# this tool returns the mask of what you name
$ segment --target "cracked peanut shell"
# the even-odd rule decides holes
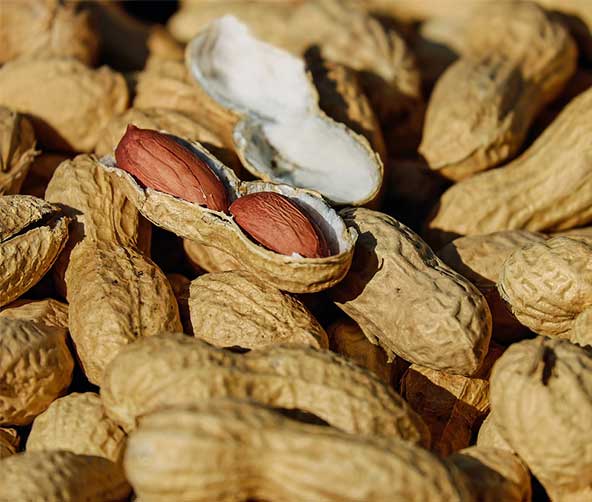
[[[243,355],[216,348],[198,339],[169,333],[144,339],[123,349],[106,370],[101,396],[109,415],[128,431],[135,427],[140,416],[163,406],[198,404],[211,399],[226,397],[251,400],[268,405],[307,412],[346,432],[388,437],[400,437],[417,444],[429,445],[429,433],[423,422],[394,391],[369,372],[330,352],[304,347],[287,347],[275,346],[251,351]]]
[[[433,369],[466,376],[475,373],[485,358],[491,334],[491,315],[485,299],[474,285],[441,262],[419,236],[393,218],[383,213],[361,208],[341,210],[340,214],[359,234],[352,266],[346,278],[331,290],[333,300],[346,314],[356,321],[370,341],[381,346],[390,358],[397,355],[408,361]]]
[[[21,195],[0,195],[0,307],[12,302],[31,288],[49,271],[67,241],[69,219],[65,217],[58,207],[36,197]]]
[[[183,143],[189,148],[214,171],[227,190],[228,200],[232,202],[243,195],[266,191],[272,191],[288,197],[306,211],[327,240],[333,254],[324,258],[304,258],[298,255],[286,256],[264,248],[249,238],[230,216],[149,188],[144,188],[128,173],[117,167],[114,159],[107,157],[101,159],[103,166],[113,177],[121,191],[128,197],[145,217],[156,225],[172,232],[181,237],[222,250],[237,260],[241,268],[254,274],[282,290],[295,293],[316,292],[329,288],[343,278],[350,266],[357,234],[354,230],[347,228],[340,216],[317,193],[289,186],[258,181],[241,182],[230,169],[217,160],[200,143]]]

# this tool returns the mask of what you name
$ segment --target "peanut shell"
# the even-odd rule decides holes
[[[33,160],[28,174],[22,186],[21,193],[41,198],[45,198],[45,194],[47,186],[58,166],[64,161],[71,157],[62,153],[48,152],[43,152]]]
[[[464,473],[470,481],[472,492],[476,499],[483,502],[496,502],[501,500],[509,502],[531,502],[531,485],[530,474],[525,464],[515,455],[510,452],[500,449],[474,446],[459,451],[447,458],[445,462],[453,464]]]
[[[66,286],[64,277],[69,263],[72,250],[84,237],[117,243],[122,246],[136,247],[145,253],[149,253],[151,226],[139,213],[133,204],[116,187],[111,177],[107,175],[95,156],[83,154],[61,163],[54,173],[47,187],[46,194],[47,200],[61,207],[65,214],[74,220],[68,241],[57,261],[53,271],[56,287],[62,296],[66,297]]]
[[[456,239],[439,250],[437,254],[446,264],[472,282],[486,298],[492,314],[493,330],[492,335],[493,339],[502,343],[517,341],[528,335],[528,331],[512,314],[500,297],[496,286],[505,261],[511,253],[521,248],[534,243],[543,242],[547,236],[538,233],[520,230],[511,230],[487,234],[462,237]]]
[[[39,153],[35,148],[36,143],[33,128],[29,120],[25,117],[5,107],[0,107],[0,195],[19,193],[22,185],[35,157]]]
[[[99,41],[88,12],[79,9],[77,2],[71,2],[65,3],[58,0],[7,0],[3,2],[2,23],[0,27],[0,64],[18,58],[29,58],[42,59],[55,56],[71,57],[91,66],[97,58]]]
[[[362,367],[366,368],[378,376],[385,384],[389,385],[394,375],[395,367],[399,361],[388,363],[385,351],[380,347],[371,343],[357,324],[350,319],[345,318],[335,321],[327,330],[332,350],[337,353],[350,359],[358,365]]]
[[[15,195],[0,196],[0,307],[5,305],[16,299],[38,282],[52,266],[67,241],[69,220],[60,212],[59,208],[45,201],[31,196]]]
[[[443,194],[428,223],[428,241],[441,246],[461,235],[485,234],[503,230],[558,231],[584,225],[592,219],[592,158],[589,153],[588,137],[592,132],[592,88],[573,99],[554,121],[520,157],[504,166],[489,172],[481,173],[454,185]]]
[[[579,347],[567,341],[541,337],[512,345],[497,362],[492,373],[490,392],[495,421],[500,433],[543,485],[553,500],[570,500],[571,493],[587,490],[592,486],[592,399],[592,350]]]
[[[252,351],[242,355],[215,348],[197,339],[169,333],[144,339],[123,349],[106,370],[101,396],[109,415],[128,431],[134,428],[140,415],[150,412],[159,407],[186,404],[198,404],[211,399],[226,397],[251,400],[264,404],[311,413],[330,424],[347,432],[390,437],[400,437],[414,443],[428,445],[429,433],[421,420],[396,393],[377,379],[374,375],[327,351],[321,351],[307,347],[287,347],[275,346]]]
[[[131,490],[123,472],[123,468],[104,458],[84,455],[77,455],[68,451],[42,451],[21,453],[0,461],[0,501],[38,502],[42,500],[46,502],[84,502],[126,501]]]
[[[0,425],[25,425],[29,423],[63,393],[70,384],[74,363],[66,343],[66,329],[44,326],[31,321],[0,318]]]
[[[408,361],[437,370],[463,375],[471,375],[477,371],[486,355],[491,333],[491,316],[485,299],[471,283],[441,262],[419,236],[390,216],[363,208],[342,210],[340,214],[360,235],[349,275],[332,290],[332,296],[338,307],[357,322],[372,343],[380,345],[391,359],[396,354]]]
[[[65,276],[68,292],[70,327],[71,336],[84,371],[90,381],[100,386],[106,366],[124,346],[139,338],[155,335],[163,330],[181,330],[178,306],[170,285],[162,271],[149,259],[131,247],[123,247],[107,241],[96,241],[86,238],[75,247],[70,256],[70,260]]]
[[[80,152],[88,152],[93,150],[100,136],[101,131],[113,116],[123,112],[127,108],[128,92],[123,76],[106,67],[94,70],[75,60],[69,59],[44,59],[40,60],[18,60],[7,63],[0,69],[0,105],[9,106],[21,113],[29,114],[32,120],[37,138],[43,146],[50,149]],[[39,85],[42,81],[43,92],[39,92]]]
[[[129,174],[118,168],[113,160],[107,157],[102,159],[103,166],[112,176],[121,190],[147,219],[181,237],[223,250],[239,262],[241,268],[254,274],[282,290],[292,292],[316,292],[330,287],[342,279],[350,266],[357,232],[347,228],[336,212],[316,193],[283,185],[261,182],[240,182],[233,172],[212,156],[198,143],[192,143],[191,146],[225,184],[230,202],[243,195],[264,191],[274,191],[290,198],[303,208],[325,236],[334,254],[325,258],[308,259],[297,256],[285,256],[266,249],[252,241],[229,216],[155,190],[142,188]]]
[[[58,399],[51,404],[47,410],[35,418],[31,431],[27,440],[26,451],[40,451],[63,450],[82,455],[88,455],[102,457],[116,463],[121,461],[125,444],[126,436],[122,429],[106,415],[101,399],[97,394],[90,392],[84,393],[73,393]]]
[[[0,312],[0,318],[30,320],[43,325],[58,328],[68,329],[68,305],[57,300],[49,298],[44,300],[28,300],[22,299],[11,303],[4,307]]]
[[[256,349],[281,344],[301,344],[316,348],[328,348],[327,334],[315,318],[299,300],[261,280],[253,274],[242,271],[204,274],[191,282],[189,304],[193,335],[219,347],[239,347],[247,349]]]
[[[18,434],[15,429],[4,428],[0,428],[0,460],[15,454],[18,449],[20,439]]]
[[[508,443],[501,435],[499,431],[499,428],[496,424],[493,412],[490,412],[481,425],[479,429],[476,445],[480,447],[506,450],[510,452],[515,453],[511,446]]]
[[[567,29],[534,3],[528,2],[504,2],[499,4],[483,5],[467,18],[464,24],[464,41],[463,56],[447,70],[438,81],[431,96],[426,115],[423,136],[419,151],[426,159],[431,168],[454,180],[459,180],[496,165],[514,156],[523,142],[530,126],[543,107],[557,97],[577,67],[577,48]]]
[[[240,263],[234,258],[223,250],[196,242],[189,239],[183,239],[183,247],[187,260],[193,269],[197,272],[225,272],[240,269]]]
[[[516,251],[507,258],[500,273],[498,287],[500,295],[509,305],[514,315],[525,325],[538,334],[554,337],[565,338],[582,345],[592,345],[592,332],[584,333],[582,338],[573,337],[573,329],[578,316],[587,309],[592,308],[592,243],[567,237],[555,237],[546,241],[530,245]]]
[[[131,435],[125,457],[126,472],[135,491],[142,499],[158,501],[179,498],[195,501],[225,500],[342,501],[366,501],[397,500],[446,502],[469,500],[464,477],[454,466],[448,468],[432,454],[405,441],[354,436],[329,427],[307,424],[286,418],[271,410],[245,402],[219,401],[199,404],[193,408],[176,408],[158,411],[143,418],[138,429]]]
[[[401,384],[401,395],[424,420],[430,429],[432,440],[432,450],[443,456],[445,456],[469,446],[475,425],[489,412],[489,378],[491,369],[494,363],[503,353],[501,347],[492,344],[488,353],[478,372],[470,378],[458,375],[453,375],[412,364],[403,376]]]

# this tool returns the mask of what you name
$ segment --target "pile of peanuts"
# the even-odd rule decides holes
[[[131,15],[128,2],[61,0],[5,0],[0,7],[0,452],[0,502],[162,501],[166,502],[255,501],[582,502],[592,500],[592,226],[592,99],[592,2],[585,0],[183,0],[158,24]]]

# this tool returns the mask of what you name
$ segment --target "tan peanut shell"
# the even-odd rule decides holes
[[[58,399],[51,404],[47,410],[35,418],[27,440],[26,451],[40,451],[65,450],[81,455],[89,455],[103,457],[116,463],[121,462],[126,439],[126,436],[122,429],[112,420],[107,416],[101,400],[97,394],[90,392],[84,393],[72,393]]]
[[[91,382],[100,386],[106,366],[124,346],[139,338],[155,335],[163,330],[182,330],[176,300],[164,273],[148,258],[132,247],[123,247],[111,242],[86,238],[72,250],[65,278],[68,291],[70,333],[85,374]]]
[[[18,448],[20,439],[18,434],[15,429],[4,428],[0,428],[0,460],[15,454]]]
[[[296,293],[315,292],[329,288],[344,277],[351,263],[356,235],[355,231],[348,229],[337,213],[316,193],[283,185],[261,182],[240,182],[233,172],[217,160],[198,143],[186,144],[208,164],[225,186],[231,202],[240,196],[261,191],[271,191],[279,193],[297,202],[323,233],[331,248],[332,255],[325,258],[306,258],[282,255],[266,249],[252,241],[229,216],[151,189],[142,188],[133,177],[116,166],[112,159],[102,158],[103,166],[113,177],[121,191],[131,200],[145,217],[156,225],[166,229],[184,238],[223,250],[237,260],[241,267],[282,290]]]
[[[0,318],[0,425],[25,425],[29,423],[63,393],[70,383],[74,364],[72,357],[66,344],[66,329],[44,326],[31,321]]]
[[[476,375],[469,377],[449,374],[413,364],[408,369],[401,380],[401,395],[422,418],[430,429],[432,440],[432,450],[443,456],[445,456],[469,446],[475,425],[489,412],[489,377],[492,366],[504,351],[501,347],[492,344],[484,361]]]
[[[7,305],[0,311],[0,318],[30,320],[46,326],[68,329],[68,305],[57,300],[49,298],[42,300],[18,300]]]
[[[31,123],[26,117],[7,108],[0,106],[0,195],[19,193],[22,185],[34,159],[39,152],[35,149],[36,143],[34,132]]]
[[[0,307],[5,305],[18,298],[39,281],[52,266],[66,242],[68,237],[68,218],[63,215],[58,207],[36,197],[20,195],[0,195]]]
[[[385,125],[388,142],[400,151],[413,148],[421,125],[422,115],[421,77],[413,55],[403,38],[395,30],[387,30],[375,19],[367,15],[353,2],[338,0],[310,0],[299,2],[281,2],[226,0],[182,8],[169,20],[168,27],[173,36],[186,43],[212,21],[224,15],[231,14],[247,24],[257,37],[300,56],[312,47],[317,47],[323,59],[345,65],[359,72],[362,86],[381,122]]]
[[[2,3],[2,23],[0,27],[0,64],[20,57],[40,59],[56,56],[71,57],[89,65],[93,64],[97,58],[99,41],[88,12],[80,10],[74,1],[65,3],[58,0],[8,0]]]
[[[123,76],[106,67],[94,70],[75,60],[69,59],[43,59],[41,60],[18,60],[7,63],[0,69],[0,105],[4,105],[31,116],[38,141],[45,147],[50,149],[81,152],[92,151],[97,143],[100,133],[112,116],[122,113],[127,108],[128,92]],[[41,82],[43,92],[38,91]]]
[[[55,204],[59,204],[65,214],[74,220],[68,241],[57,261],[53,271],[56,288],[62,296],[66,296],[65,274],[68,266],[72,249],[85,237],[116,243],[120,245],[136,247],[145,253],[149,253],[151,226],[139,213],[133,204],[117,189],[110,176],[106,174],[95,156],[83,154],[61,163],[54,173],[46,189],[46,199]]]
[[[523,229],[533,231],[558,231],[583,225],[592,220],[592,160],[589,154],[588,138],[592,131],[592,88],[573,99],[554,121],[520,157],[504,166],[489,172],[479,174],[454,185],[444,193],[428,224],[428,241],[443,245],[460,235],[470,235],[488,233],[504,230]]]
[[[478,500],[484,502],[531,502],[531,483],[530,474],[527,467],[516,455],[502,449],[474,446],[459,451],[448,457],[445,462],[455,465],[469,480],[473,495]]]
[[[334,352],[350,359],[358,365],[362,367],[366,368],[378,376],[385,384],[389,385],[394,375],[395,367],[401,361],[388,362],[386,353],[381,347],[371,343],[357,324],[352,319],[344,318],[338,320],[331,324],[327,330],[331,347]]]
[[[129,123],[145,129],[165,130],[190,142],[199,141],[215,156],[231,167],[237,169],[238,159],[234,153],[227,149],[225,144],[206,122],[199,122],[193,117],[172,109],[160,108],[147,108],[143,109],[131,108],[121,115],[112,118],[102,131],[101,136],[95,148],[97,156],[112,155],[117,145],[123,136]]]
[[[500,433],[543,485],[552,500],[570,500],[569,494],[588,489],[592,486],[592,388],[592,349],[579,347],[567,341],[540,337],[512,345],[498,361],[493,369],[490,388],[492,409]]]
[[[523,142],[530,126],[541,109],[558,95],[577,67],[577,48],[567,29],[534,3],[503,2],[498,4],[480,6],[464,23],[464,45],[463,56],[447,70],[437,82],[427,109],[422,141],[419,150],[431,167],[450,179],[459,180],[496,165],[514,156]]]
[[[0,501],[5,502],[13,501],[26,502],[84,502],[126,501],[131,490],[122,467],[106,459],[94,456],[78,455],[68,451],[42,451],[21,453],[0,461]]]
[[[240,263],[234,258],[223,250],[193,241],[189,239],[183,239],[183,247],[187,260],[193,269],[197,272],[225,272],[240,269]]]
[[[528,330],[513,316],[500,297],[496,286],[505,261],[512,252],[531,244],[544,242],[546,235],[522,230],[511,230],[479,235],[459,237],[439,250],[437,254],[446,264],[472,282],[486,298],[492,314],[493,329],[492,338],[502,343],[506,343],[519,340],[528,334]]]
[[[471,283],[441,262],[417,234],[388,215],[365,209],[344,209],[340,213],[348,225],[353,227],[359,234],[354,260],[349,275],[332,290],[332,296],[338,306],[358,323],[370,341],[381,346],[390,358],[395,354],[408,361],[434,369],[462,375],[470,375],[476,372],[486,355],[491,333],[491,316],[485,299]]]
[[[559,236],[568,237],[574,239],[578,239],[588,241],[592,241],[592,226],[586,226],[588,227],[583,227],[567,230],[554,234],[554,236]]]
[[[190,289],[189,306],[191,317],[191,324],[194,336],[218,347],[239,347],[247,349],[263,348],[280,344],[300,344],[316,348],[328,348],[328,339],[324,329],[300,301],[287,293],[284,293],[250,273],[242,271],[205,274],[192,281]]]
[[[476,445],[480,447],[500,449],[515,453],[513,449],[501,435],[500,433],[494,417],[494,413],[491,410],[479,428]]]
[[[177,408],[161,410],[142,418],[139,428],[131,435],[125,457],[126,473],[135,491],[143,500],[162,501],[178,498],[195,501],[226,500],[274,500],[291,501],[312,500],[320,502],[397,500],[446,502],[470,500],[464,477],[454,466],[445,467],[444,463],[428,452],[405,441],[393,439],[377,439],[343,433],[333,428],[307,424],[286,418],[270,409],[244,402],[230,401],[200,403],[192,408]]]
[[[582,333],[583,337],[578,339],[574,335],[573,328],[578,316],[587,309],[592,309],[592,241],[587,242],[566,237],[555,237],[546,241],[527,246],[512,253],[504,263],[499,279],[498,287],[500,295],[507,303],[516,317],[533,331],[541,335],[564,338],[581,345],[592,345],[592,332]]]
[[[389,437],[400,437],[417,444],[429,445],[429,433],[421,420],[398,395],[369,372],[330,352],[304,347],[284,347],[276,346],[252,351],[243,355],[222,350],[194,338],[170,333],[144,339],[122,350],[106,371],[101,396],[109,415],[128,431],[134,428],[138,417],[159,407],[186,404],[198,404],[211,399],[227,397],[252,400],[263,404],[311,413],[332,425],[347,432]]]

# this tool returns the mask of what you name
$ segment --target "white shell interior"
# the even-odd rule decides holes
[[[369,199],[380,187],[380,161],[368,146],[366,140],[322,114],[317,106],[318,97],[307,75],[303,60],[254,38],[245,25],[232,16],[225,16],[213,22],[189,44],[187,51],[187,62],[192,76],[213,98],[227,108],[241,112],[247,116],[235,128],[234,141],[245,160],[262,176],[275,182],[288,183],[318,191],[334,202],[340,204],[354,203]]]

